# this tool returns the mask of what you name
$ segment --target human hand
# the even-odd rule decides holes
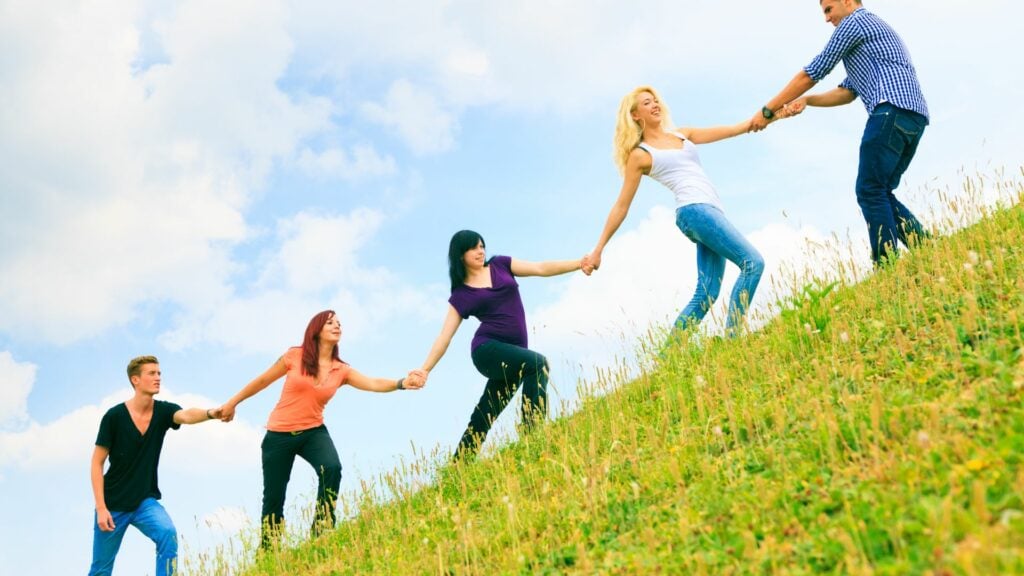
[[[762,111],[758,111],[750,120],[750,126],[749,131],[758,132],[764,129],[769,123],[769,119],[766,119],[763,114]]]
[[[793,100],[785,105],[782,110],[782,118],[787,118],[798,115],[804,111],[807,105],[807,99],[804,97]]]
[[[590,258],[590,254],[586,254],[581,260],[581,270],[585,275],[589,276],[593,272],[594,268]]]
[[[221,407],[216,408],[207,410],[207,415],[212,419],[221,419],[223,410]]]
[[[423,388],[426,383],[427,373],[420,369],[416,369],[410,371],[403,381],[403,387],[406,389],[414,390]]]
[[[215,410],[219,413],[219,417],[221,421],[226,423],[232,421],[235,415],[235,405],[229,402]]]
[[[110,532],[115,529],[115,525],[111,515],[108,509],[101,509],[103,510],[96,509],[97,517],[97,524],[100,530],[106,532]]]
[[[598,270],[601,263],[601,253],[596,250],[583,258],[589,268],[589,272],[585,269],[583,270],[585,274],[590,275],[595,271]]]

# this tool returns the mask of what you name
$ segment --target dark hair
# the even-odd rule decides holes
[[[486,244],[480,234],[474,231],[468,230],[462,230],[454,234],[450,242],[448,257],[449,265],[449,274],[451,282],[451,289],[453,290],[464,283],[466,278],[466,270],[463,255],[468,251],[476,247],[479,242],[486,248]]]
[[[328,321],[336,315],[333,310],[325,310],[313,316],[307,326],[303,340],[302,347],[302,360],[303,372],[315,378],[318,374],[319,362],[319,334]],[[332,350],[332,359],[340,361],[338,345],[336,343]]]

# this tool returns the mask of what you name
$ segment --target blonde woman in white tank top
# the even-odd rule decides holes
[[[642,177],[649,176],[668,188],[675,197],[677,226],[697,247],[697,284],[693,297],[676,319],[674,328],[685,329],[699,323],[718,297],[727,259],[737,265],[741,271],[730,298],[727,325],[728,334],[733,335],[753,297],[764,268],[762,256],[726,218],[717,192],[701,166],[696,146],[744,134],[751,130],[751,120],[732,125],[701,128],[673,128],[668,110],[655,89],[649,86],[640,86],[626,95],[620,106],[615,135],[615,160],[624,178],[619,197],[611,209],[597,244],[585,262],[595,270],[601,265],[603,249],[625,219]],[[778,117],[787,116],[784,110]]]

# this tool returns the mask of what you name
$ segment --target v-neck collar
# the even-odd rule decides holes
[[[154,400],[153,414],[151,414],[149,422],[145,430],[141,430],[135,420],[129,407],[128,406],[127,402],[123,402],[124,407],[128,414],[129,419],[132,425],[132,427],[136,432],[140,438],[144,438],[149,429],[152,427],[153,419],[154,414],[155,416],[155,402]]]

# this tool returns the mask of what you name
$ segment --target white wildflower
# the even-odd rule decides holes
[[[927,432],[922,430],[917,433],[917,440],[918,444],[922,447],[927,447],[930,443],[930,437]]]

